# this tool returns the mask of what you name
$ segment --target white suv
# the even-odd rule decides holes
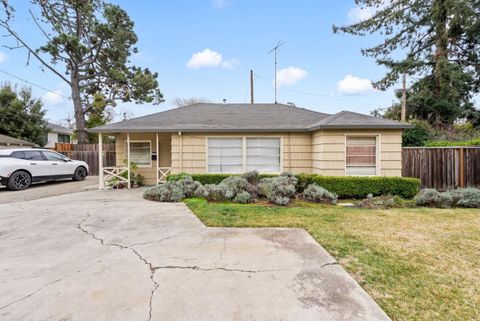
[[[7,186],[8,189],[15,190],[22,190],[27,188],[34,182],[47,181],[70,178],[76,181],[81,181],[85,179],[88,174],[89,168],[85,162],[81,161],[72,160],[61,154],[49,150],[39,149],[6,149],[0,151],[0,184]]]

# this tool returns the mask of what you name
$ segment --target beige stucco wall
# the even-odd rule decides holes
[[[379,144],[378,155],[379,175],[386,176],[401,176],[401,130],[320,130],[312,133],[291,133],[285,132],[267,133],[187,133],[159,134],[159,140],[163,142],[159,157],[161,161],[161,167],[172,166],[172,173],[186,172],[193,174],[207,173],[207,137],[216,137],[220,136],[227,137],[237,136],[258,137],[282,137],[282,147],[283,157],[282,161],[283,171],[290,171],[296,173],[315,173],[323,175],[341,176],[345,175],[345,141],[347,135],[354,135],[377,136]],[[126,155],[125,148],[126,134],[118,134],[116,138],[117,166],[122,165]],[[154,184],[156,179],[156,163],[152,160],[152,165],[138,168],[138,172],[144,176],[146,184]],[[130,140],[151,140],[152,152],[156,151],[156,133],[130,133]]]
[[[160,159],[160,167],[170,167],[171,163],[171,139],[170,134],[159,133],[160,149],[160,156],[157,152],[157,159]],[[127,135],[123,133],[115,135],[116,161],[117,166],[124,166],[123,160],[127,159],[126,146]],[[156,184],[156,163],[153,159],[150,166],[139,166],[136,172],[145,177],[144,183],[148,185]],[[133,141],[138,140],[151,142],[151,151],[156,153],[156,133],[130,133],[130,140]]]
[[[402,162],[401,164],[402,138],[402,130],[320,130],[312,133],[312,172],[323,175],[341,176],[345,175],[345,148],[346,136],[353,135],[378,136],[377,140],[379,143],[378,157],[379,175],[384,176],[401,176]]]
[[[287,133],[281,132],[279,133],[209,133],[205,134],[193,133],[172,134],[172,168],[173,173],[186,172],[194,174],[206,173],[207,169],[207,152],[206,147],[207,137],[281,137],[283,142],[282,146],[283,152],[283,171],[291,171],[295,173],[312,173],[311,164],[312,160],[311,145],[311,133]]]

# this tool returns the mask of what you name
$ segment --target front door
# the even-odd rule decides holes
[[[171,142],[169,141],[162,141],[160,142],[159,143],[159,156],[158,154],[159,160],[159,167],[163,168],[166,167],[171,167]]]

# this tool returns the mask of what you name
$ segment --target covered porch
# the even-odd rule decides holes
[[[122,132],[120,133],[99,133],[99,189],[106,189],[110,184],[114,180],[121,182],[128,188],[132,187],[131,181],[133,173],[132,168],[127,164],[135,164],[136,167],[135,172],[143,176],[143,183],[146,185],[155,185],[165,181],[172,170],[171,133],[147,132],[143,133],[139,132]],[[115,136],[116,166],[106,167],[103,166],[103,153],[102,146],[104,139],[104,135]]]

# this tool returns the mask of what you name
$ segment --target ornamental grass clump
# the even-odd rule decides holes
[[[334,193],[331,192],[316,184],[310,184],[304,190],[302,196],[307,200],[318,203],[336,204],[337,202],[338,196]]]

